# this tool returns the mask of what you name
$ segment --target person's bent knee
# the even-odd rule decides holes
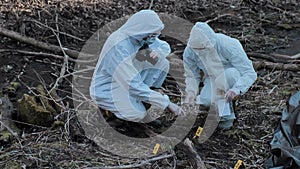
[[[119,115],[115,115],[119,118],[127,121],[135,122],[139,122],[143,121],[147,114],[146,110],[145,112],[140,112],[129,114],[126,113],[126,115],[121,113]]]
[[[170,67],[169,61],[165,58],[164,58],[160,59],[160,60],[155,66],[155,67],[164,71],[167,72],[169,71]]]
[[[203,107],[209,108],[211,105],[211,98],[207,97],[204,97],[200,95],[198,95],[196,99],[196,104],[197,104]]]

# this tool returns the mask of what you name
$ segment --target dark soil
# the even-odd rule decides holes
[[[18,118],[18,111],[17,100],[22,98],[24,93],[33,95],[38,84],[42,84],[48,91],[52,88],[59,76],[63,60],[42,56],[33,56],[29,54],[23,54],[13,50],[19,50],[52,53],[0,35],[0,92],[8,95],[14,106],[13,120],[21,130],[20,136],[5,142],[0,141],[0,168],[76,168],[110,166],[134,163],[138,159],[126,159],[114,156],[106,152],[84,137],[78,125],[72,105],[71,84],[71,77],[65,78],[57,88],[57,94],[61,97],[66,108],[54,119],[63,123],[57,126],[47,127],[25,124]],[[199,144],[197,140],[193,140],[198,151],[208,168],[233,168],[237,160],[243,160],[247,168],[263,168],[263,164],[270,154],[269,145],[276,127],[281,117],[281,113],[289,96],[300,89],[300,71],[292,71],[262,68],[257,70],[258,79],[248,92],[238,100],[237,109],[237,119],[232,130],[226,131],[216,131],[212,137],[203,144]],[[158,12],[169,13],[183,18],[192,22],[211,20],[220,16],[224,16],[210,22],[215,31],[229,35],[240,40],[246,51],[267,54],[277,53],[291,56],[300,53],[300,2],[291,0],[287,1],[274,0],[270,1],[249,0],[229,2],[216,0],[210,1],[204,1],[154,0],[153,9]],[[115,0],[89,0],[85,1],[75,0],[50,0],[40,1],[36,0],[24,1],[15,0],[13,1],[5,0],[0,2],[0,26],[47,43],[59,45],[56,37],[50,29],[38,23],[39,22],[52,28],[76,37],[76,38],[61,34],[59,36],[61,42],[64,47],[79,51],[92,34],[106,24],[123,16],[132,14],[142,9],[148,9],[150,1],[138,0],[119,1]],[[178,149],[176,168],[191,168],[187,157]],[[170,168],[174,165],[172,158],[144,166],[144,168]],[[184,48],[170,39],[170,43],[173,50],[179,51]],[[12,82],[18,82],[22,85],[16,90],[8,90]],[[195,124],[189,135],[192,137],[201,123],[199,119],[199,124]],[[75,63],[70,61],[68,73],[72,72]],[[63,56],[60,52],[54,53]],[[257,61],[258,59],[250,58]]]

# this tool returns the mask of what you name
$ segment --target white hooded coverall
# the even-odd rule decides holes
[[[199,22],[194,25],[194,26],[191,32],[187,47],[186,48],[183,55],[186,81],[186,92],[191,91],[197,95],[200,81],[203,80],[204,85],[199,95],[198,95],[195,103],[209,107],[213,102],[222,97],[224,98],[224,94],[220,96],[216,89],[226,90],[223,93],[231,89],[237,94],[244,94],[256,80],[257,75],[253,67],[252,63],[248,58],[242,46],[238,40],[219,33],[215,33],[207,23]],[[227,119],[233,119],[236,117],[232,113]],[[204,77],[201,77],[200,71],[204,71]],[[200,48],[205,50],[196,50]]]
[[[153,10],[143,10],[129,17],[126,23],[108,37],[102,49],[97,65],[95,69],[90,88],[90,94],[94,102],[103,109],[111,111],[113,113],[119,118],[130,121],[138,122],[142,121],[147,114],[146,110],[142,102],[148,103],[160,109],[165,109],[169,105],[170,101],[167,95],[163,95],[155,91],[150,89],[150,87],[154,87],[159,88],[162,84],[167,75],[169,68],[169,63],[165,57],[170,53],[170,47],[168,43],[157,38],[155,40],[153,44],[149,45],[150,48],[159,55],[159,61],[154,65],[153,65],[146,61],[138,61],[135,57],[143,42],[143,38],[148,36],[156,32],[160,32],[164,27],[164,26],[158,15]]]

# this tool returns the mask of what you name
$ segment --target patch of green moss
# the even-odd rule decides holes
[[[4,131],[0,131],[0,141],[7,142],[9,142],[12,136],[13,138],[13,136],[9,131],[5,130],[2,130]]]
[[[60,110],[57,105],[53,100],[53,99],[49,97],[49,93],[47,93],[44,89],[42,85],[38,85],[36,90],[39,95],[37,96],[30,96],[26,94],[24,94],[22,99],[18,100],[18,104],[19,116],[21,121],[35,125],[50,127],[54,121],[54,117],[57,115]]]
[[[50,128],[55,129],[63,128],[65,123],[62,121],[56,121],[51,125],[53,126]]]
[[[18,101],[19,116],[21,121],[35,125],[43,126],[48,127],[53,123],[54,119],[54,114],[50,111],[40,103],[39,104],[34,96],[30,96],[26,94],[24,94],[22,99]]]
[[[22,168],[21,163],[20,165],[19,161],[13,160],[9,160],[6,164],[4,168],[5,169],[18,169]]]

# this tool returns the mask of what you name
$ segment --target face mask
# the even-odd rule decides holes
[[[153,44],[155,42],[156,38],[157,37],[149,37],[143,40],[142,41],[142,45],[146,44],[149,45]]]
[[[159,34],[152,34],[148,36],[143,39],[142,44],[144,45],[145,44],[150,45],[154,43],[156,39],[157,37],[158,39]]]
[[[149,37],[148,39],[147,37],[146,43],[149,45],[153,44],[155,42],[156,38],[157,37]]]

